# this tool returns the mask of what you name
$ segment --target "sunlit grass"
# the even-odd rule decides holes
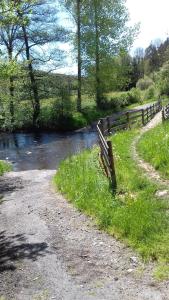
[[[136,135],[138,131],[126,131],[116,135],[112,138],[116,160],[115,163],[116,167],[118,188],[116,197],[112,193],[107,179],[103,174],[98,162],[98,149],[95,148],[91,151],[86,151],[77,156],[68,159],[62,163],[55,177],[55,182],[59,190],[79,209],[94,217],[99,226],[117,237],[123,239],[127,243],[135,248],[141,254],[144,259],[150,259],[155,260],[164,259],[166,263],[169,263],[169,226],[167,214],[168,205],[167,202],[157,199],[155,195],[159,187],[149,181],[136,166],[131,155],[131,146],[133,139]]]
[[[6,172],[10,171],[11,169],[11,165],[3,161],[0,161],[0,176],[4,174]]]

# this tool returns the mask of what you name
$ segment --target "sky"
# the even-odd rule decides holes
[[[140,22],[140,33],[135,41],[133,45],[133,49],[139,47],[146,48],[151,42],[152,41],[159,38],[163,40],[168,36],[169,36],[169,19],[168,15],[169,11],[169,0],[159,0],[161,1],[155,0],[127,0],[126,5],[129,11],[131,22],[129,23],[133,24],[139,22]]]
[[[130,20],[129,25],[133,25],[140,22],[140,32],[134,42],[130,53],[134,53],[134,50],[139,47],[144,48],[148,47],[152,41],[158,39],[165,40],[168,35],[169,37],[169,0],[126,0],[126,6],[129,10]],[[77,65],[73,64],[71,59],[67,59],[68,66],[59,70],[60,73],[75,74],[77,73]],[[67,50],[67,54],[70,55],[70,47],[64,45],[65,50]]]

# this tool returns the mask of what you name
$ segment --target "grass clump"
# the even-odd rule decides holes
[[[163,280],[167,280],[169,277],[169,265],[167,265],[164,263],[166,262],[162,263],[155,269],[154,274],[155,278],[160,281]]]
[[[159,125],[153,129],[144,134],[141,138],[139,142],[137,147],[140,154],[143,158],[143,159],[151,164],[155,169],[159,171],[161,175],[165,178],[169,178],[169,122],[167,121],[164,123]]]
[[[59,190],[66,195],[67,198],[75,204],[78,209],[85,212],[96,219],[99,226],[115,236],[124,240],[130,245],[137,249],[144,259],[151,259],[155,260],[164,259],[169,263],[169,225],[166,210],[168,207],[166,203],[158,200],[154,195],[159,188],[149,181],[136,167],[130,151],[132,142],[138,131],[126,131],[116,135],[112,138],[114,149],[116,164],[118,188],[116,196],[112,194],[107,178],[103,174],[98,161],[98,149],[96,148],[90,151],[86,151],[76,156],[70,158],[63,162],[60,167],[54,180]]]
[[[0,176],[1,176],[6,172],[10,171],[11,169],[11,165],[10,164],[3,161],[0,161]]]

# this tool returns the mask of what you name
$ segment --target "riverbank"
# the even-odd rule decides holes
[[[75,104],[74,100],[72,105],[65,110],[57,100],[58,99],[41,99],[41,108],[39,117],[38,126],[36,129],[32,126],[32,111],[31,102],[26,101],[22,101],[17,107],[14,124],[10,126],[9,118],[0,123],[0,129],[3,133],[4,131],[11,132],[39,132],[43,131],[50,132],[66,132],[78,130],[81,130],[81,128],[89,128],[98,121],[97,120],[108,115],[116,114],[124,110],[133,109],[148,104],[154,100],[142,101],[133,100],[133,102],[125,101],[127,95],[127,91],[122,93],[114,93],[110,94],[107,104],[104,104],[102,108],[98,108],[95,103],[94,99],[83,99],[81,112],[76,112]],[[57,108],[58,104],[60,106]]]

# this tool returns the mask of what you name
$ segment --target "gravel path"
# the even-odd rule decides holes
[[[61,300],[105,300],[109,299],[114,300],[169,300],[169,282],[158,283],[153,280],[152,275],[153,264],[144,265],[132,250],[110,236],[98,230],[91,219],[85,216],[79,212],[61,196],[55,192],[51,182],[54,171],[47,170],[45,171],[39,171],[11,172],[0,179],[0,190],[3,197],[0,207],[0,295],[9,300],[50,300],[54,299]]]

